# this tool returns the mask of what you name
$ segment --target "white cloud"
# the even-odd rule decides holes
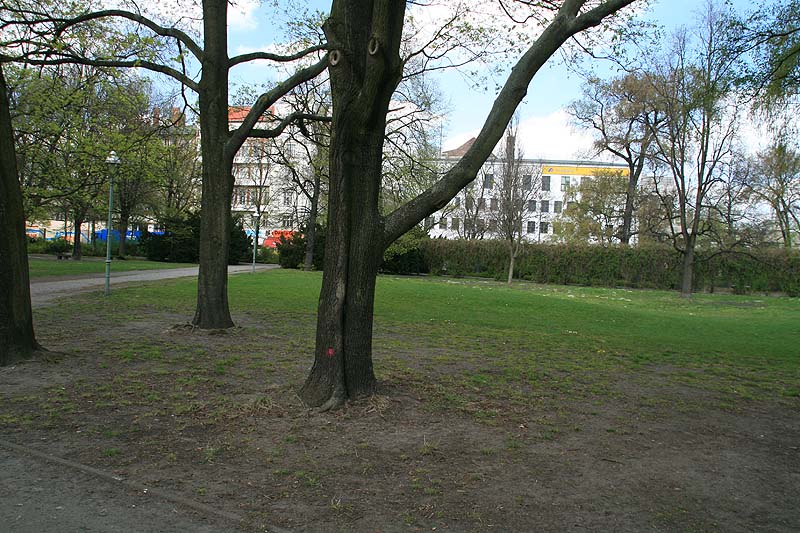
[[[531,158],[562,159],[587,159],[591,154],[593,139],[589,130],[576,130],[570,123],[570,117],[563,108],[544,116],[531,116],[521,120],[519,126],[519,138],[526,157]]]
[[[252,30],[258,28],[257,11],[260,6],[259,0],[237,0],[228,4],[228,24],[229,28],[237,30]]]
[[[564,109],[560,109],[549,114],[541,116],[534,115],[521,119],[518,129],[519,142],[526,158],[557,159],[599,159],[592,155],[592,134],[587,130],[575,130],[570,123],[570,117]],[[443,150],[449,150],[454,149],[478,134],[478,130],[460,132],[449,137],[444,143]]]

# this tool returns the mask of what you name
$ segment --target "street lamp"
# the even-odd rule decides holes
[[[105,296],[110,296],[110,291],[111,255],[111,236],[112,220],[113,198],[113,176],[116,169],[121,162],[115,151],[112,150],[105,161],[108,166],[109,180],[108,221],[107,219],[106,234],[107,239],[105,267]]]

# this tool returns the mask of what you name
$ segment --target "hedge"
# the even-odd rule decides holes
[[[679,289],[682,273],[682,255],[669,247],[612,247],[536,244],[525,244],[517,257],[515,277],[540,283],[569,284],[592,286],[667,289]],[[796,250],[774,249],[757,249],[737,252],[723,252],[712,250],[698,250],[697,255],[694,284],[695,290],[713,291],[721,288],[741,292],[781,292],[794,296],[800,295],[800,253]],[[507,272],[507,250],[504,242],[491,240],[476,241],[432,239],[419,243],[422,255],[429,271],[436,274],[483,276],[504,279]]]

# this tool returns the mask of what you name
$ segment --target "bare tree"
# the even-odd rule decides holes
[[[528,203],[536,197],[536,193],[541,187],[541,166],[527,165],[523,163],[523,151],[517,144],[518,122],[515,118],[506,132],[505,146],[500,155],[501,165],[496,187],[490,200],[488,216],[492,233],[505,242],[508,249],[509,263],[507,281],[508,285],[512,285],[516,258],[521,248],[526,230],[524,225],[528,218],[526,214]]]
[[[715,193],[725,173],[725,167],[732,163],[734,137],[737,129],[738,108],[733,95],[733,78],[737,57],[727,52],[725,26],[720,23],[723,13],[710,3],[693,40],[685,29],[676,34],[671,50],[647,78],[651,84],[653,103],[662,118],[660,122],[651,125],[655,146],[654,157],[657,166],[665,175],[656,175],[652,188],[660,199],[668,222],[673,245],[683,256],[681,296],[690,297],[692,292],[696,245],[699,237],[711,231],[709,212],[716,201]]]

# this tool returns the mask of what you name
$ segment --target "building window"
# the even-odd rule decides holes
[[[550,191],[550,176],[542,176],[542,181],[541,190],[544,191]]]
[[[496,220],[492,218],[493,219],[489,219],[488,223],[488,227],[489,231],[496,231],[497,229],[497,222]]]
[[[494,175],[492,174],[486,174],[484,178],[483,184],[483,188],[486,189],[492,189],[494,184]]]
[[[532,186],[532,176],[530,175],[523,175],[523,190],[530,190]]]
[[[570,185],[570,177],[568,176],[562,176],[561,181],[561,191],[563,192],[568,190]]]
[[[283,195],[283,206],[288,207],[292,206],[292,193],[290,192],[285,192]]]
[[[540,211],[543,213],[548,213],[549,211],[549,201],[547,200],[542,200],[540,204]]]
[[[459,207],[460,205],[460,198],[461,197],[457,196],[453,198],[453,206],[455,207]]]
[[[535,233],[535,222],[533,221],[528,221],[527,224],[527,233],[530,234]]]
[[[433,228],[434,224],[434,217],[430,216],[425,219],[425,228],[428,229]]]
[[[527,203],[527,210],[531,212],[535,212],[536,210],[536,201],[534,200],[528,200]]]
[[[482,197],[478,199],[478,209],[485,209],[486,205],[486,199]]]
[[[491,198],[490,202],[490,206],[492,211],[497,211],[499,206],[499,200],[496,198]]]
[[[446,230],[447,228],[447,218],[443,217],[440,220],[438,225],[440,230]]]
[[[459,218],[455,218],[455,217],[451,219],[451,223],[450,228],[453,230],[459,230]]]
[[[284,229],[288,229],[292,227],[293,218],[292,215],[284,215],[282,219],[282,225]]]
[[[541,222],[540,225],[540,233],[545,234],[549,233],[548,232],[549,227],[547,222]]]
[[[562,211],[562,202],[560,201],[554,201],[554,205],[553,209],[555,213],[561,213]]]

